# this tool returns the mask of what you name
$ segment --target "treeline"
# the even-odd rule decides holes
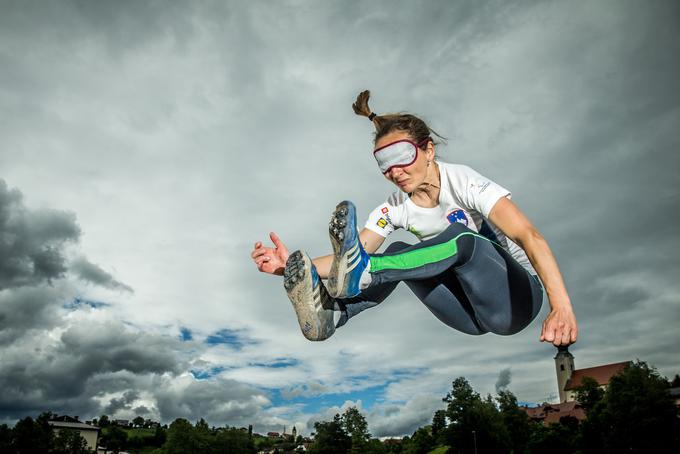
[[[586,419],[582,422],[571,416],[562,417],[559,422],[546,425],[532,419],[519,407],[516,396],[508,390],[502,390],[495,396],[481,397],[463,376],[452,381],[452,390],[443,398],[446,408],[434,412],[431,425],[416,430],[412,436],[397,440],[380,441],[371,438],[365,419],[356,409],[349,409],[342,415],[336,414],[333,420],[315,423],[316,436],[309,452],[320,454],[364,453],[369,454],[427,454],[434,450],[456,454],[471,453],[500,453],[603,454],[664,452],[680,442],[680,422],[676,405],[669,391],[671,384],[654,369],[641,360],[629,364],[621,373],[614,376],[604,392],[593,379],[585,379],[577,392],[577,400],[586,412]],[[680,386],[680,377],[676,376],[671,385]]]
[[[371,436],[365,417],[353,406],[329,421],[315,422],[313,442],[305,447],[311,454],[426,454],[436,449],[436,453],[552,453],[638,453],[661,452],[680,443],[680,426],[677,408],[669,391],[670,383],[644,362],[636,361],[612,378],[606,391],[601,390],[593,379],[586,379],[577,391],[577,399],[588,417],[582,422],[571,416],[561,418],[559,422],[547,425],[532,420],[518,405],[516,397],[508,390],[502,390],[495,396],[481,397],[463,376],[454,380],[450,392],[443,398],[446,408],[435,411],[430,425],[417,429],[412,435],[399,439],[381,441]],[[202,418],[195,425],[180,417],[167,428],[158,426],[154,429],[128,429],[112,426],[102,430],[101,444],[113,451],[126,450],[133,453],[154,454],[254,453],[264,449],[282,454],[301,451],[302,437],[274,439],[258,436],[244,429],[210,427]],[[84,440],[77,433],[63,430],[55,436],[48,422],[52,414],[46,413],[34,420],[29,417],[21,420],[12,428],[0,424],[0,453],[15,454],[26,453],[79,454],[88,452]],[[680,386],[680,377],[676,376],[672,385]]]

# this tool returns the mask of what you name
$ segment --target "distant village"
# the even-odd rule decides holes
[[[554,357],[559,403],[545,403],[535,406],[517,406],[518,410],[524,412],[531,421],[545,427],[561,423],[567,418],[581,423],[587,419],[588,415],[583,403],[578,400],[578,392],[587,380],[593,381],[603,394],[609,385],[612,378],[623,372],[633,362],[627,361],[576,369],[574,357],[569,351],[567,346],[559,347],[557,353]],[[98,419],[81,421],[79,416],[71,416],[51,414],[47,422],[56,436],[63,431],[81,436],[84,452],[95,452],[101,454],[120,452],[120,447],[112,437],[102,437],[103,432],[119,431],[126,430],[125,439],[132,430],[149,437],[153,434],[155,443],[161,445],[165,442],[165,434],[169,427],[154,420],[137,417],[132,420],[122,419],[110,419],[105,414]],[[295,425],[288,431],[285,425],[280,432],[271,431],[265,434],[254,433],[252,425],[247,428],[231,428],[232,435],[242,434],[241,438],[249,440],[255,446],[260,446],[258,454],[265,454],[287,452],[308,452],[315,443],[314,433],[309,437],[300,436]],[[677,375],[667,390],[676,407],[680,408],[680,377]],[[400,445],[410,437],[379,440],[385,447]],[[437,429],[434,424],[425,428],[430,436],[434,436]],[[207,422],[201,420],[197,425],[201,424],[208,430]],[[219,430],[213,427],[212,431]]]

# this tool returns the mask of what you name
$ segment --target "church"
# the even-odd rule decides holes
[[[520,407],[527,413],[529,417],[544,424],[555,423],[565,416],[570,416],[583,421],[586,417],[584,410],[575,399],[575,390],[581,385],[584,378],[589,377],[593,378],[601,388],[605,389],[613,376],[624,370],[629,361],[615,363],[575,370],[574,357],[568,350],[568,346],[558,346],[558,353],[554,356],[559,397],[559,403],[555,404],[546,403],[537,407]]]
[[[560,403],[570,402],[575,400],[575,389],[581,385],[584,378],[589,377],[593,378],[601,388],[605,389],[613,376],[623,371],[625,367],[630,361],[621,362],[581,369],[575,369],[574,364],[574,357],[568,350],[568,346],[559,346],[557,355],[554,357],[556,369],[557,381]]]

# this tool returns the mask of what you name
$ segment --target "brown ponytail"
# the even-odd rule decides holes
[[[355,114],[366,117],[373,122],[377,130],[379,126],[379,118],[376,114],[372,112],[368,104],[368,101],[370,97],[370,90],[363,90],[357,97],[356,101],[352,105]]]
[[[368,104],[370,94],[370,90],[365,90],[358,95],[356,100],[352,105],[355,114],[369,118],[376,128],[374,143],[384,136],[394,131],[402,131],[407,133],[413,138],[416,143],[420,143],[433,136],[436,136],[444,141],[447,140],[428,127],[424,121],[414,115],[401,113],[393,114],[387,114],[379,116],[372,112]]]

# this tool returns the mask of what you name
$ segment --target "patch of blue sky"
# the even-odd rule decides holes
[[[287,399],[282,396],[279,389],[270,390],[270,396],[274,407],[280,406],[299,405],[304,405],[305,411],[311,413],[315,413],[334,406],[340,407],[347,401],[361,401],[363,409],[370,409],[376,403],[383,402],[387,382],[354,391],[339,393],[325,393],[318,395],[301,395]]]
[[[539,405],[539,404],[532,402],[522,401],[518,401],[518,405],[521,406],[532,408],[538,407]]]
[[[249,366],[257,367],[272,368],[279,368],[294,367],[300,364],[300,361],[294,358],[277,358],[270,362],[260,363],[250,363]]]
[[[67,303],[62,306],[65,309],[72,310],[76,310],[80,308],[85,306],[90,307],[94,309],[97,309],[111,306],[111,304],[103,302],[90,300],[83,298],[77,297],[68,303]]]
[[[205,339],[205,343],[212,346],[217,345],[228,345],[238,350],[242,349],[244,346],[256,343],[255,341],[239,333],[239,331],[225,328],[210,335]]]
[[[407,368],[390,370],[383,373],[378,373],[371,375],[367,374],[355,375],[347,377],[346,381],[356,386],[361,386],[371,382],[380,382],[386,385],[397,382],[402,380],[416,377],[422,374],[429,369],[421,367],[415,367],[413,368]]]
[[[284,392],[280,389],[270,389],[272,401],[275,406],[302,404],[307,412],[316,412],[332,406],[341,406],[347,401],[362,401],[362,408],[369,410],[376,403],[385,402],[385,393],[388,386],[401,380],[416,377],[425,372],[428,368],[404,368],[389,371],[385,374],[370,375],[366,374],[356,375],[346,378],[346,383],[351,385],[352,390],[343,392],[334,392],[331,388],[317,392],[304,385],[301,389],[288,390]]]
[[[219,366],[208,369],[204,370],[198,369],[191,369],[190,372],[197,380],[205,380],[220,374],[222,372],[228,368]]]
[[[193,340],[193,336],[192,331],[185,327],[181,327],[180,330],[180,337],[179,335],[180,340],[184,342]]]

